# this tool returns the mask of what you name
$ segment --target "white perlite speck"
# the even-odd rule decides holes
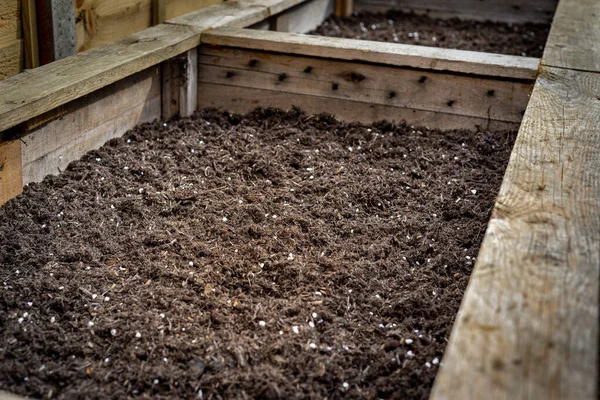
[[[349,383],[345,382],[344,381],[342,385],[345,390],[348,390],[350,386]]]
[[[117,332],[117,330],[115,329],[111,329],[111,330],[110,332],[112,336],[116,336]]]
[[[314,343],[310,343],[309,347],[312,349],[316,349],[317,347],[318,346]]]
[[[135,337],[137,338],[141,338],[142,335],[141,334],[139,331],[136,331]]]
[[[260,327],[264,327],[266,326],[266,322],[262,320],[260,322],[259,320],[259,325]]]
[[[439,364],[439,360],[437,357],[432,360],[432,364],[436,365]]]
[[[293,326],[292,329],[293,332],[297,334],[299,333],[299,327],[297,326]]]

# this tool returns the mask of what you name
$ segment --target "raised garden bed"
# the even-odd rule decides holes
[[[241,117],[206,110],[193,119],[144,125],[73,163],[63,175],[30,185],[22,196],[0,209],[1,344],[0,383],[11,392],[38,397],[70,398],[74,396],[119,398],[131,395],[191,398],[201,391],[206,398],[234,397],[243,393],[249,397],[376,397],[427,398],[473,265],[516,133],[452,131],[445,132],[383,122],[368,126],[336,122],[332,117],[267,110]]]
[[[10,347],[23,338],[41,349],[59,341],[76,358],[60,363],[62,352],[45,353],[46,366],[32,349],[17,348],[2,355],[8,360],[28,358],[7,374],[11,390],[59,387],[58,381],[83,376],[80,391],[94,395],[97,383],[134,375],[118,389],[164,397],[187,393],[263,390],[256,396],[301,395],[322,386],[329,396],[369,396],[376,386],[385,398],[410,385],[409,395],[425,396],[427,388],[415,384],[430,380],[439,364],[431,399],[496,398],[595,398],[598,392],[598,316],[600,189],[598,146],[600,49],[599,3],[594,0],[560,0],[542,59],[537,58],[286,33],[305,31],[334,6],[330,0],[239,0],[191,13],[118,41],[39,68],[0,82],[0,205],[19,194],[27,183],[26,195],[8,204],[3,215],[5,250],[23,260],[23,269],[9,271],[13,281],[4,285],[10,308],[33,307],[3,316],[23,330],[3,338]],[[483,179],[479,172],[500,154],[477,155],[472,146],[487,135],[494,140],[519,129],[478,256],[440,264],[418,255],[430,249],[409,234],[405,242],[397,232],[415,227],[433,239],[452,244],[439,251],[440,261],[462,235],[429,227],[450,216],[431,211],[426,189],[452,190],[453,183],[442,189],[424,168]],[[548,22],[557,1],[429,0],[430,15],[449,13],[507,22]],[[334,124],[330,118],[301,116],[291,110],[290,130],[257,122],[274,120],[268,115],[240,124],[236,116],[212,114],[211,125],[187,121],[137,127],[130,143],[119,140],[91,157],[79,158],[142,122],[192,113],[207,106],[243,113],[258,107],[301,108],[313,115],[326,111],[341,120],[363,122],[369,126]],[[434,327],[453,318],[457,301],[434,303],[437,296],[465,284],[466,278],[447,274],[439,265],[463,267],[477,258],[447,346],[440,345],[448,332]],[[462,165],[460,154],[453,171],[445,171],[433,148],[466,136],[464,156],[475,157],[479,165]],[[483,194],[467,182],[449,194],[462,200],[448,205],[463,217],[485,213],[485,199],[467,210],[457,208]],[[427,12],[423,2],[412,0],[368,0],[381,5]],[[184,364],[169,364],[202,345],[216,356]],[[37,341],[29,328],[37,318],[60,333]],[[309,149],[327,143],[311,160],[291,153],[279,143],[297,139],[290,149]],[[373,155],[354,139],[371,140],[375,132],[388,143]],[[431,314],[394,322],[391,318],[404,315],[403,301]],[[128,318],[136,324],[120,328],[102,324],[101,317]],[[211,192],[180,185],[175,176],[215,186]],[[112,339],[124,350],[98,358],[96,351]],[[366,205],[356,213],[343,209],[345,194]],[[409,164],[421,140],[428,155],[409,169]],[[360,338],[352,349],[338,333],[349,329]],[[49,367],[55,372],[45,386],[31,383]],[[391,219],[412,204],[416,220]],[[422,271],[429,273],[424,295],[415,297]],[[84,332],[90,340],[69,342],[64,332]],[[145,300],[145,309],[134,309],[119,296]],[[206,248],[194,238],[210,234],[217,248]],[[353,1],[339,0],[336,13],[347,15]],[[327,156],[345,168],[332,177]],[[15,376],[38,363],[41,368],[19,381]],[[280,185],[294,179],[303,197]],[[318,180],[333,196],[309,189]],[[81,217],[74,205],[107,222]],[[7,214],[15,204],[31,218]],[[302,170],[305,161],[319,161],[320,169]],[[38,186],[45,176],[64,172],[76,160],[69,171]],[[405,299],[398,294],[401,286],[416,290]],[[117,372],[98,375],[116,359]],[[238,219],[257,228],[251,231],[233,225]],[[173,158],[152,159],[161,151],[176,153]],[[278,267],[297,280],[279,280]],[[118,163],[137,153],[128,169]],[[369,292],[355,305],[349,296]],[[96,357],[92,364],[77,364],[91,354]],[[293,380],[277,375],[281,364]],[[212,378],[205,388],[190,382]],[[326,248],[323,237],[334,243],[335,253]],[[409,268],[412,281],[396,274]],[[405,169],[402,182],[391,168]],[[367,315],[357,312],[392,304]],[[201,270],[201,257],[215,261]],[[247,375],[228,374],[232,369],[249,371]],[[9,287],[14,283],[24,290],[17,294]],[[381,235],[367,235],[365,224]],[[280,353],[257,351],[263,345]],[[164,298],[173,295],[180,299],[170,304]],[[346,316],[349,326],[334,325]],[[116,241],[127,230],[128,242]],[[52,254],[33,250],[54,247]],[[88,184],[104,191],[84,191]],[[114,198],[114,209],[102,199]],[[235,296],[246,291],[245,303]],[[145,208],[155,219],[144,219]],[[462,131],[440,133],[435,128]],[[77,217],[77,230],[68,219]],[[48,313],[63,310],[61,318]],[[281,312],[283,320],[269,318]],[[388,375],[396,367],[400,376]]]
[[[390,10],[384,13],[379,13],[364,11],[356,13],[348,17],[342,17],[332,16],[311,33],[331,37],[337,37],[418,45],[533,57],[541,58],[550,28],[550,23],[520,23],[479,21],[454,18],[447,19],[435,18],[425,14],[418,14],[396,10]]]

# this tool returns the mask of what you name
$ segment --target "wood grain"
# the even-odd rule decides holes
[[[0,206],[12,198],[18,196],[22,191],[23,184],[22,177],[21,144],[19,140],[15,141],[0,143]]]
[[[297,94],[276,91],[206,83],[199,83],[198,98],[199,108],[212,107],[235,113],[246,113],[257,107],[275,107],[289,110],[296,106],[310,114],[319,114],[325,112],[333,115],[340,120],[368,123],[384,120],[399,122],[403,120],[415,125],[443,129],[463,129],[475,131],[485,129],[493,131],[507,129],[518,129],[518,124],[457,115],[376,104],[309,95]]]
[[[140,31],[152,26],[152,15],[151,0],[84,0],[75,2],[77,48],[81,51],[93,48],[105,43],[112,42]]]
[[[162,71],[162,119],[167,120],[177,115],[184,117],[191,116],[197,108],[197,88],[198,56],[197,47],[179,56],[168,60],[164,62],[161,67]]]
[[[226,2],[211,6],[167,21],[168,23],[191,26],[201,31],[222,27],[241,28],[255,24],[301,3],[306,0],[232,0]]]
[[[335,15],[339,17],[346,17],[351,15],[354,9],[354,0],[335,0]]]
[[[391,8],[401,9],[409,11],[426,12],[438,17],[457,17],[466,19],[487,20],[506,22],[551,22],[558,0],[440,0],[355,0],[355,10],[385,11]]]
[[[531,97],[477,261],[433,389],[431,399],[592,399],[598,396],[598,310],[600,247],[600,74],[543,67]]]
[[[542,63],[548,66],[595,72],[600,72],[600,0],[560,0],[544,52]]]
[[[67,113],[61,118],[53,121],[29,134],[22,139],[23,184],[40,181],[49,174],[55,175],[64,170],[70,162],[78,159],[88,151],[99,148],[107,141],[115,137],[119,137],[139,123],[160,119],[161,103],[160,72],[157,67],[153,67],[111,85],[66,105]]]
[[[513,82],[472,76],[394,67],[358,62],[352,62],[229,48],[202,46],[200,50],[199,67],[199,81],[219,84],[326,97],[428,111],[432,111],[507,122],[520,122],[526,107],[532,87],[532,83]]]
[[[203,34],[202,42],[207,44],[269,51],[344,60],[357,60],[388,65],[437,70],[506,78],[534,80],[537,75],[539,60],[532,58],[476,52],[392,43],[365,41],[352,39],[325,37],[280,32],[258,31],[247,29],[223,29],[211,30]]]
[[[25,62],[26,68],[31,69],[40,66],[39,49],[37,23],[37,17],[35,0],[23,0],[22,5],[23,42],[25,57]]]
[[[19,39],[7,44],[0,44],[0,80],[2,80],[17,74],[23,69],[23,41]]]
[[[2,0],[0,3],[0,45],[9,43],[21,38],[21,0]]]
[[[166,5],[165,21],[197,10],[223,2],[223,0],[169,0]]]
[[[200,34],[188,27],[166,24],[162,24],[117,41],[35,69],[26,71],[11,79],[0,82],[0,132],[84,95],[91,93],[110,84],[198,46]]]

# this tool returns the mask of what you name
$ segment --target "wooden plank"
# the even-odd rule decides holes
[[[198,62],[197,49],[195,48],[177,57],[170,59],[162,63],[162,118],[167,120],[177,115],[184,117],[190,116],[197,108],[197,80]]]
[[[37,17],[35,0],[22,0],[22,21],[24,42],[23,42],[25,57],[25,62],[26,68],[31,69],[40,66],[37,21]]]
[[[365,10],[383,12],[392,8],[408,11],[426,12],[436,17],[458,17],[463,19],[488,20],[503,22],[551,22],[558,0],[485,0],[430,0],[426,1],[420,0],[355,0],[355,7],[357,11]]]
[[[223,2],[223,0],[171,0],[167,2],[166,13],[166,20],[170,19],[210,6]]]
[[[335,0],[335,15],[339,17],[345,17],[349,16],[353,13],[354,5],[354,1],[352,0]]]
[[[326,112],[341,120],[368,123],[384,120],[399,122],[403,120],[415,125],[443,129],[464,129],[476,131],[483,129],[494,130],[511,129],[517,129],[519,124],[456,115],[376,104],[308,95],[294,94],[276,91],[206,83],[200,83],[198,94],[199,108],[213,107],[235,113],[246,113],[257,107],[275,107],[288,110],[294,107],[298,107],[310,114],[318,114]]]
[[[312,95],[438,112],[510,122],[520,122],[526,107],[533,83],[514,82],[441,72],[399,68],[376,64],[356,63],[299,56],[219,47],[201,46],[199,61],[199,81],[300,94]]]
[[[0,391],[0,400],[27,400],[24,398],[7,392],[1,391]]]
[[[600,72],[600,0],[560,0],[545,49],[542,61],[544,65],[585,71]]]
[[[40,63],[45,64],[76,54],[77,50],[75,32],[75,13],[73,0],[36,0],[36,10],[39,36],[45,40],[39,41]]]
[[[68,112],[61,118],[53,121],[22,138],[23,183],[39,182],[49,174],[55,175],[64,170],[70,162],[78,159],[88,151],[98,148],[112,138],[121,136],[128,130],[140,123],[160,118],[161,101],[160,72],[158,68],[153,67],[102,89],[67,105]]]
[[[0,143],[0,206],[12,198],[20,194],[23,186],[22,177],[21,144],[19,140],[15,141]]]
[[[11,79],[0,82],[0,132],[110,84],[198,46],[200,33],[189,27],[166,24],[161,24],[110,44],[19,74]]]
[[[78,15],[76,26],[77,49],[81,52],[122,38],[143,30],[152,25],[152,0],[77,0],[75,6],[75,15]]]
[[[222,27],[239,28],[250,26],[282,12],[296,5],[301,3],[306,0],[241,0],[237,1],[229,1],[208,7],[167,21],[168,23],[191,26],[201,31]]]
[[[0,3],[0,45],[11,43],[21,38],[21,16],[20,0],[2,0]]]
[[[166,10],[167,6],[166,4],[166,0],[152,0],[152,25],[156,25],[162,23],[167,19],[166,14]]]
[[[600,252],[600,103],[600,74],[543,67],[531,97],[478,258],[433,389],[432,399],[592,399],[598,396],[598,315]]]
[[[0,80],[2,80],[19,73],[23,68],[23,43],[21,39],[19,39],[7,44],[0,45]]]
[[[340,38],[304,35],[279,32],[257,31],[246,29],[223,29],[211,30],[203,34],[202,42],[207,44],[269,51],[344,60],[358,60],[395,66],[438,70],[505,78],[534,80],[537,75],[539,59],[533,58],[421,46]]]

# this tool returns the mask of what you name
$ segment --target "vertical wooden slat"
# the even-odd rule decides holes
[[[197,109],[197,70],[198,66],[197,49],[195,48],[179,56],[165,61],[162,65],[162,118],[166,120],[178,115],[185,117],[190,116]]]
[[[17,140],[13,141],[0,143],[0,205],[5,203],[22,192],[23,183],[22,176],[22,167],[21,144],[21,140]]]
[[[159,24],[165,21],[167,12],[166,7],[166,0],[152,0],[152,21],[153,25]]]
[[[39,51],[36,8],[35,4],[35,0],[22,0],[22,22],[24,37],[25,61],[27,70],[40,66]]]
[[[40,56],[40,63],[43,65],[69,56],[77,53],[76,37],[75,30],[75,12],[73,0],[36,0],[36,6],[39,37],[44,39],[39,42]]]
[[[335,15],[339,17],[344,17],[349,16],[352,14],[353,10],[353,0],[336,0],[335,7]]]

